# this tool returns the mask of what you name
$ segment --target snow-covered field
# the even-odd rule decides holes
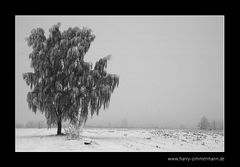
[[[82,139],[76,140],[69,140],[64,136],[56,136],[56,129],[16,129],[15,140],[15,148],[16,152],[36,152],[40,151],[53,152],[104,152],[134,152],[138,151],[143,152],[224,152],[224,138],[223,131],[204,131],[193,129],[183,129],[185,130],[177,129],[131,129],[109,128],[84,128]],[[91,143],[86,145],[85,142]]]

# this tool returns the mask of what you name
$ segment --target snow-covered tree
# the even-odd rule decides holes
[[[208,130],[210,128],[210,124],[208,120],[204,115],[201,119],[201,120],[199,124],[199,128],[203,130]]]
[[[40,112],[45,114],[48,126],[57,125],[57,135],[61,135],[62,121],[67,120],[77,125],[77,128],[83,127],[87,119],[89,110],[92,116],[95,112],[97,115],[102,105],[104,109],[109,106],[111,94],[119,83],[119,77],[114,74],[106,73],[107,62],[110,58],[110,56],[105,57],[96,62],[94,67],[92,70],[92,63],[83,61],[90,47],[90,43],[94,41],[95,37],[92,33],[91,29],[85,27],[81,29],[77,27],[60,32],[60,22],[49,29],[50,34],[48,38],[45,37],[43,28],[37,28],[32,30],[30,36],[27,38],[28,46],[33,49],[29,56],[31,60],[31,67],[33,68],[33,72],[24,73],[23,78],[32,90],[27,95],[27,101],[30,109],[36,113],[38,109]]]

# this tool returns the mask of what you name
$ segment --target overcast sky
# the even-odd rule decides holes
[[[15,116],[16,122],[25,123],[30,120],[45,120],[44,116],[38,113],[36,114],[29,110],[26,98],[27,93],[30,89],[22,78],[22,73],[32,71],[30,65],[29,54],[32,50],[27,45],[25,38],[30,35],[30,31],[34,28],[40,27],[44,29],[47,38],[49,34],[48,29],[59,21],[61,24],[60,30],[62,31],[68,28],[77,26],[80,28],[84,26],[91,28],[96,37],[85,57],[85,61],[90,61],[94,63],[102,57],[112,53],[112,58],[108,63],[107,72],[120,75],[120,83],[112,95],[109,108],[105,110],[101,110],[99,116],[94,116],[88,120],[88,124],[115,124],[121,122],[121,120],[126,119],[129,125],[150,126],[148,125],[167,126],[177,126],[181,125],[190,126],[196,126],[202,116],[206,116],[210,120],[224,120],[223,99],[223,89],[224,29],[224,16],[218,16],[116,16],[55,16],[39,16],[35,17],[25,16],[16,16],[15,21],[15,89],[16,93],[15,100]]]

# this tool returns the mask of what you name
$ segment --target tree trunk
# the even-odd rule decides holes
[[[84,116],[80,115],[80,117],[79,122],[78,122],[76,127],[77,133],[77,137],[80,137],[84,126],[85,126],[86,118]]]
[[[61,120],[60,118],[57,123],[58,128],[57,131],[57,135],[61,135],[62,134],[61,131],[62,127]]]

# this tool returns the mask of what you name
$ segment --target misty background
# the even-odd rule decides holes
[[[202,117],[205,116],[210,122],[214,120],[223,124],[224,114],[223,88],[224,44],[224,16],[15,16],[15,123],[22,124],[26,124],[32,121],[44,123],[46,117],[38,112],[36,114],[29,110],[26,99],[27,93],[30,89],[22,78],[24,72],[34,71],[30,68],[30,63],[29,54],[32,50],[27,45],[25,38],[29,36],[32,28],[42,27],[45,31],[45,37],[49,36],[48,29],[58,22],[62,23],[60,29],[62,32],[70,27],[77,27],[82,28],[83,26],[91,28],[96,37],[85,57],[85,60],[94,63],[106,55],[111,54],[112,58],[108,63],[107,72],[120,75],[119,87],[115,89],[111,97],[109,108],[105,110],[100,110],[99,115],[95,115],[87,120],[86,126],[105,126],[112,127],[117,126],[140,127],[196,127]]]

